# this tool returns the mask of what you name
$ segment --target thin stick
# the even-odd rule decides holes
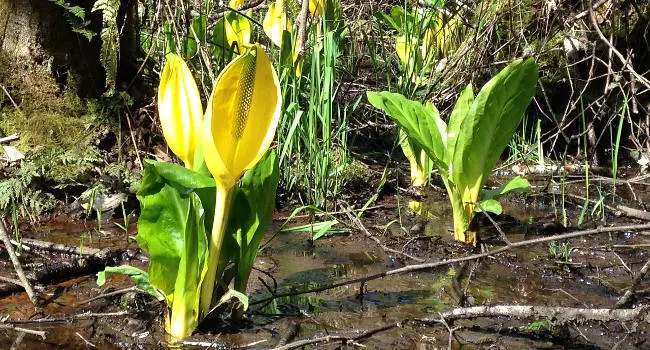
[[[46,332],[44,331],[33,330],[15,326],[11,324],[0,323],[0,329],[8,329],[16,331],[34,335],[39,336],[43,339],[47,338],[46,337]]]
[[[281,346],[276,347],[272,350],[288,350],[303,347],[307,345],[318,343],[327,343],[333,341],[340,340],[346,342],[352,342],[363,339],[367,338],[377,333],[396,328],[401,326],[400,322],[392,324],[374,329],[353,337],[350,337],[338,335],[331,335],[310,339],[305,339],[297,341]]]
[[[347,214],[349,218],[358,228],[364,232],[366,236],[376,242],[384,251],[400,255],[418,262],[424,262],[425,260],[421,258],[393,249],[385,245],[376,237],[371,234],[363,224],[359,218],[349,212]]]
[[[144,291],[140,290],[137,286],[133,286],[125,288],[106,293],[99,295],[83,301],[76,303],[75,302],[75,306],[84,305],[96,300],[105,298],[117,295],[125,294],[132,291],[136,291],[141,293]]]
[[[258,300],[251,302],[250,305],[255,305],[267,302],[276,298],[319,292],[339,287],[368,281],[393,275],[431,269],[452,264],[479,259],[504,252],[512,249],[535,244],[578,237],[595,234],[604,233],[646,230],[650,229],[650,224],[642,225],[617,226],[613,227],[601,227],[594,229],[577,231],[554,236],[544,237],[512,243],[511,245],[502,247],[478,254],[443,261],[439,261],[407,266],[353,279],[296,292],[289,292],[277,294],[271,297]]]
[[[621,308],[627,305],[634,294],[640,283],[644,278],[650,268],[650,257],[636,275],[630,287],[616,304],[614,308]]]
[[[28,280],[16,255],[7,233],[7,230],[3,219],[0,218],[0,237],[2,240],[13,264],[16,272],[17,273],[22,285],[26,292],[30,300],[35,307],[38,303],[38,300]]]
[[[638,80],[641,84],[650,89],[650,81],[636,72],[629,62],[614,46],[604,35],[600,29],[593,13],[593,7],[592,2],[593,1],[589,0],[589,9],[588,7],[590,21],[601,40],[606,44],[619,59],[625,68],[627,68],[631,75]]]

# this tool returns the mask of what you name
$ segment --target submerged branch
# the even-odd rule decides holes
[[[301,291],[275,294],[270,297],[251,302],[250,305],[263,304],[276,298],[319,292],[356,283],[361,283],[393,275],[426,270],[462,262],[475,260],[487,257],[496,254],[502,253],[512,249],[536,244],[602,233],[650,230],[650,224],[644,224],[642,225],[614,226],[615,227],[601,227],[594,229],[577,231],[563,234],[515,242],[509,245],[478,254],[448,260],[425,263],[421,264],[407,265],[403,267],[374,274],[340,282]]]

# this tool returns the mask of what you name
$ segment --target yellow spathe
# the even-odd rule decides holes
[[[322,16],[323,10],[323,4],[325,0],[309,0],[309,10],[311,14],[315,17],[319,17]]]
[[[203,111],[199,91],[192,75],[186,63],[178,56],[174,54],[168,54],[161,77],[158,95],[158,108],[163,134],[169,147],[184,163],[187,168],[193,169],[194,154],[197,144],[203,117]]]
[[[225,188],[232,188],[245,171],[253,167],[264,154],[272,142],[281,113],[281,95],[279,81],[269,59],[261,47],[255,44],[245,53],[234,60],[221,72],[211,96],[205,116],[202,143],[206,164],[216,181]]]
[[[270,4],[267,12],[263,21],[263,27],[266,34],[277,47],[282,47],[282,39],[284,30],[291,32],[292,23],[287,17],[284,7],[284,0],[278,0],[274,3]]]
[[[230,0],[229,3],[229,7],[234,8],[232,9],[237,9],[243,6],[245,1],[243,0]]]

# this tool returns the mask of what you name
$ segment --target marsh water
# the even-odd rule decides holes
[[[203,325],[183,348],[270,348],[297,340],[333,334],[351,336],[395,324],[400,325],[357,341],[372,349],[432,349],[448,347],[449,331],[443,326],[410,322],[415,319],[436,317],[437,313],[460,305],[538,305],[595,308],[611,308],[631,283],[633,275],[648,258],[650,239],[648,232],[626,232],[585,236],[555,243],[543,243],[515,249],[474,262],[453,264],[430,270],[399,274],[308,294],[297,293],[304,290],[378,273],[417,262],[401,254],[385,250],[358,228],[347,233],[328,236],[312,242],[310,232],[278,233],[260,254],[249,285],[251,306],[240,325],[234,330],[227,318],[217,318]],[[15,326],[46,331],[45,339],[15,330],[3,330],[0,334],[0,348],[14,349],[113,348],[165,348],[167,340],[162,330],[163,306],[148,296],[131,292],[84,302],[97,295],[132,286],[125,276],[114,276],[104,287],[97,287],[93,269],[70,276],[57,276],[39,292],[44,304],[35,310],[23,292],[4,292],[0,298],[0,315],[14,322]],[[451,344],[452,348],[579,348],[583,346],[624,349],[649,348],[650,326],[646,323],[637,324],[578,322],[567,325],[554,325],[552,320],[541,330],[537,321],[502,317],[456,321]],[[388,195],[374,205],[360,218],[364,228],[388,247],[430,262],[467,255],[480,250],[453,241],[450,231],[452,222],[449,204],[441,193],[429,193],[424,196]],[[71,221],[64,217],[24,230],[23,237],[80,247],[126,249],[125,262],[146,269],[147,263],[129,237],[135,233],[135,217],[126,230],[117,226],[123,219],[103,223],[100,228],[95,221]],[[495,219],[511,242],[562,232],[560,200],[549,194],[526,198],[512,198],[504,204],[505,214]],[[27,269],[76,258],[72,255],[37,252],[26,265]],[[505,245],[489,221],[481,220],[483,250]],[[582,208],[566,203],[566,214],[574,228]],[[335,342],[311,344],[311,348],[342,348],[355,346]],[[2,275],[12,275],[12,267],[4,256],[0,268]],[[274,229],[278,228],[291,212],[280,212],[275,215]],[[295,294],[260,303],[272,294],[295,292]],[[632,223],[607,214],[608,224]],[[294,219],[291,225],[303,224],[320,217]],[[594,227],[595,223],[589,221],[580,228]],[[625,327],[636,327],[634,333],[627,332]],[[648,296],[641,294],[638,300],[647,300]],[[647,282],[639,290],[647,289]]]

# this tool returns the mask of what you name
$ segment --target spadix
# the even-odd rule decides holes
[[[158,96],[158,110],[164,136],[169,147],[184,163],[187,168],[192,169],[194,165],[194,157],[199,135],[203,114],[199,91],[191,73],[185,62],[175,54],[168,54],[161,78]]]

